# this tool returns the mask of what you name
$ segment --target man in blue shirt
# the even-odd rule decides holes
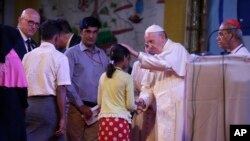
[[[70,103],[68,114],[67,135],[68,141],[98,141],[98,122],[91,125],[87,125],[84,121],[83,116],[87,119],[91,117],[93,113],[92,114],[91,107],[97,106],[98,83],[101,75],[106,69],[108,62],[108,58],[105,52],[97,47],[95,44],[101,23],[95,18],[93,17],[86,17],[81,21],[80,26],[80,33],[82,39],[80,43],[68,49],[65,53],[69,60],[70,68],[70,72],[72,84],[68,89],[68,95]]]

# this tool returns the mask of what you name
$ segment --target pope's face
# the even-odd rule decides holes
[[[157,32],[149,32],[151,33],[146,33],[144,38],[145,40],[145,45],[149,54],[160,54],[162,51],[162,49],[165,43],[165,38],[161,33]]]

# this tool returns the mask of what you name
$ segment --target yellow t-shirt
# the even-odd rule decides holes
[[[117,117],[122,118],[126,120],[130,123],[131,123],[131,116],[130,112],[134,111],[136,109],[134,97],[134,86],[132,77],[127,73],[123,71],[119,68],[117,68],[112,77],[113,78],[109,78],[106,76],[106,72],[102,74],[99,81],[98,94],[98,104],[101,108],[101,110],[99,114],[99,118],[104,117]]]

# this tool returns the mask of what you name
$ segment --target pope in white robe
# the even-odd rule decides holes
[[[160,26],[156,25],[152,25],[147,28],[145,32],[145,45],[149,48],[149,52],[154,55],[147,54],[142,52],[138,53],[132,47],[126,46],[134,56],[137,56],[141,64],[142,68],[149,69],[149,71],[144,76],[142,83],[142,87],[140,96],[137,100],[138,107],[141,107],[144,111],[149,106],[154,97],[156,101],[156,110],[155,141],[181,141],[183,136],[184,122],[184,79],[186,71],[186,63],[188,59],[189,54],[185,48],[180,44],[172,41],[168,39],[164,31]]]
[[[154,128],[155,124],[155,100],[153,100],[153,101],[147,110],[144,110],[146,111],[140,113],[134,114],[133,119],[133,121],[131,127],[131,141],[154,141],[155,139],[155,132]],[[133,79],[134,83],[135,93],[135,98],[138,98],[141,91],[141,87],[142,87],[141,83],[143,79],[146,72],[149,71],[149,70],[141,68],[141,65],[139,61],[135,61],[137,62],[134,62],[132,71],[131,75]]]

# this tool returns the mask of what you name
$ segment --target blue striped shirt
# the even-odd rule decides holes
[[[72,85],[68,87],[67,88],[67,95],[69,98],[70,102],[72,102],[75,106],[79,107],[83,105],[84,105],[83,101],[94,102],[92,103],[97,103],[98,85],[99,79],[102,73],[106,71],[106,68],[108,64],[108,58],[105,52],[101,49],[95,46],[93,51],[89,50],[81,41],[81,43],[74,46],[68,49],[65,53],[68,58],[69,62],[70,69],[70,73]]]

